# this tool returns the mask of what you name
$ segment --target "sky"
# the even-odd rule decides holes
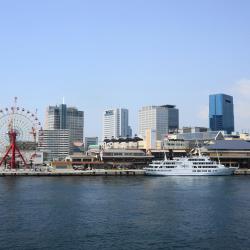
[[[138,111],[142,106],[151,105],[176,104],[180,111],[180,126],[208,126],[208,95],[216,93],[226,93],[234,96],[236,130],[241,131],[250,131],[250,14],[250,1],[238,0],[80,0],[0,0],[0,107],[8,107],[12,105],[14,97],[17,96],[19,105],[31,110],[38,110],[39,118],[43,123],[47,105],[61,104],[64,98],[67,106],[75,106],[85,111],[85,136],[102,136],[102,110],[118,107],[128,108],[130,112],[130,122],[135,134],[138,129]]]

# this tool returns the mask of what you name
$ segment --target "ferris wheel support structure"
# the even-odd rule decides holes
[[[27,167],[27,163],[26,162],[17,145],[16,140],[17,134],[12,128],[12,130],[8,132],[8,133],[10,140],[10,146],[6,153],[2,159],[0,163],[0,166],[6,161],[10,154],[11,152],[10,168],[12,169],[16,169],[17,167],[16,161],[16,157],[19,156],[22,160],[23,163],[25,167]]]
[[[42,130],[41,124],[37,117],[37,112],[33,113],[23,108],[17,107],[17,97],[15,97],[14,105],[10,108],[0,109],[0,155],[2,156],[0,162],[0,167],[4,164],[6,168],[8,164],[9,169],[16,169],[21,165],[26,168],[29,167],[27,163],[30,159],[31,162],[36,155],[37,146],[41,144],[41,142],[38,143],[38,136]],[[27,149],[29,153],[27,157]],[[21,153],[21,150],[25,152]]]

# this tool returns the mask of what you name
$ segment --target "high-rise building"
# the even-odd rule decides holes
[[[151,106],[143,107],[139,112],[139,135],[145,138],[147,129],[155,130],[156,132],[156,139],[158,140],[162,140],[167,133],[177,130],[179,127],[179,110],[174,107],[176,106],[172,105],[165,105],[161,106]]]
[[[103,114],[103,139],[108,138],[106,139],[111,139],[112,137],[116,138],[121,137],[128,137],[132,135],[131,127],[129,125],[129,113],[128,109],[124,109],[120,108],[119,109],[105,110]]]
[[[61,104],[59,107],[59,115],[60,123],[59,125],[60,129],[69,129],[68,125],[67,127],[68,115],[68,110],[66,104]]]
[[[84,112],[79,110],[75,108],[69,107],[68,109],[67,107],[67,111],[66,128],[70,130],[71,136],[72,143],[73,142],[83,142],[84,138]]]
[[[62,160],[70,154],[71,147],[70,144],[70,133],[68,129],[57,129],[53,130],[44,130],[39,132],[39,149],[41,152],[45,152],[48,156],[47,160],[51,161],[52,160]]]
[[[59,106],[50,106],[47,108],[46,115],[46,120],[45,129],[50,130],[64,129],[68,129],[70,132],[71,143],[78,142],[83,142],[84,134],[84,112],[72,107],[67,107],[66,104],[62,104]]]
[[[234,108],[233,97],[228,95],[222,94],[215,94],[209,96],[209,121],[210,129],[213,131],[225,131],[229,134],[231,134],[234,130]]]
[[[45,129],[48,130],[60,129],[60,118],[59,107],[50,106],[46,109],[45,124]]]

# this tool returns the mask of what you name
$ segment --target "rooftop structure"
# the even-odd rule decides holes
[[[189,133],[177,134],[177,138],[178,140],[191,141],[211,141],[220,140],[224,140],[224,137],[222,132],[220,131],[209,131],[207,132],[201,132]]]
[[[217,141],[213,144],[212,144],[206,148],[209,150],[241,150],[239,151],[243,150],[246,151],[244,150],[250,151],[250,143],[249,141],[239,140],[220,140],[222,141]]]
[[[204,127],[184,127],[180,129],[179,130],[178,132],[182,134],[183,133],[189,133],[204,132],[208,132],[209,130],[208,128]]]
[[[250,168],[250,143],[249,141],[237,140],[223,140],[221,141],[216,141],[212,144],[208,146],[204,149],[204,153],[208,155],[213,159],[219,161],[223,164],[227,166],[237,166],[241,168]]]

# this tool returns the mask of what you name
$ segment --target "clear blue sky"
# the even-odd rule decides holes
[[[119,106],[130,109],[130,118],[133,129],[137,132],[137,112],[141,106],[155,104],[176,104],[180,111],[181,125],[209,125],[206,116],[209,94],[223,92],[235,95],[236,108],[250,102],[250,94],[243,90],[250,90],[250,1],[236,0],[196,0],[97,0],[7,0],[0,0],[0,107],[10,106],[14,95],[18,96],[20,105],[33,109],[38,108],[40,119],[43,120],[46,106],[61,103],[64,95],[67,105],[76,106],[86,112],[86,136],[101,135],[102,110]],[[250,128],[248,107],[238,118],[236,114],[236,125],[239,130]]]

